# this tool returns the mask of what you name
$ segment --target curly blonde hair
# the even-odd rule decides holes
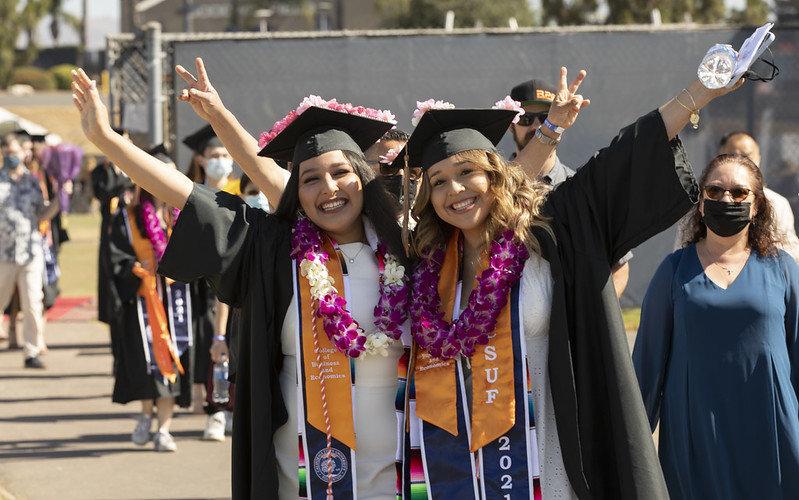
[[[495,239],[503,232],[509,229],[513,230],[518,238],[526,245],[529,251],[541,254],[540,246],[532,231],[537,227],[544,227],[548,233],[553,234],[546,218],[541,215],[541,209],[550,188],[541,182],[531,180],[517,165],[508,163],[495,152],[479,149],[459,153],[455,156],[460,161],[466,161],[486,172],[489,180],[489,189],[495,198],[487,217],[483,239],[483,245]],[[413,245],[416,254],[421,257],[426,257],[439,242],[448,240],[455,228],[441,219],[436,213],[430,201],[431,189],[427,172],[425,172],[412,214],[417,221]]]

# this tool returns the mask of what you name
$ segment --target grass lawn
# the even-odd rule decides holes
[[[66,219],[66,226],[71,240],[61,247],[59,262],[61,273],[59,284],[63,297],[96,296],[97,292],[97,265],[99,241],[100,213],[90,213],[88,214],[67,214]]]
[[[641,310],[640,308],[626,308],[622,310],[623,320],[625,325],[625,329],[628,331],[636,332],[639,326]]]

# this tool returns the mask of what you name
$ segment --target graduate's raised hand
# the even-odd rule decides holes
[[[567,71],[566,67],[561,67],[559,81],[556,96],[551,105],[548,116],[549,121],[554,125],[567,129],[574,124],[580,111],[590,105],[590,100],[583,97],[578,91],[581,84],[587,74],[586,70],[581,70],[570,84],[568,84]]]
[[[182,66],[178,64],[175,69],[178,74],[188,83],[189,87],[183,89],[178,96],[178,100],[190,103],[198,116],[208,121],[222,112],[224,109],[221,99],[209,80],[202,58],[196,57],[196,67],[197,75],[196,77]]]
[[[81,120],[81,126],[86,136],[90,141],[95,142],[104,134],[112,131],[110,125],[107,109],[100,98],[95,81],[90,79],[82,69],[72,70],[72,78],[73,102],[80,112]]]

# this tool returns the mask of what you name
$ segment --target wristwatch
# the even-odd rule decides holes
[[[537,140],[546,145],[551,146],[557,146],[561,139],[560,137],[556,138],[552,138],[542,133],[540,126],[536,131],[534,135]]]

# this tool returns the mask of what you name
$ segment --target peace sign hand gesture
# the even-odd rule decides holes
[[[176,66],[175,71],[191,86],[183,89],[177,98],[181,101],[188,102],[193,108],[197,115],[209,122],[215,117],[219,116],[225,108],[217,92],[211,84],[203,62],[201,58],[197,56],[196,60],[197,78],[193,75],[181,65]]]
[[[590,100],[577,93],[579,87],[588,73],[582,69],[567,88],[567,69],[561,66],[560,77],[556,96],[551,105],[548,116],[549,121],[554,125],[567,129],[573,125],[580,111],[590,104]]]

